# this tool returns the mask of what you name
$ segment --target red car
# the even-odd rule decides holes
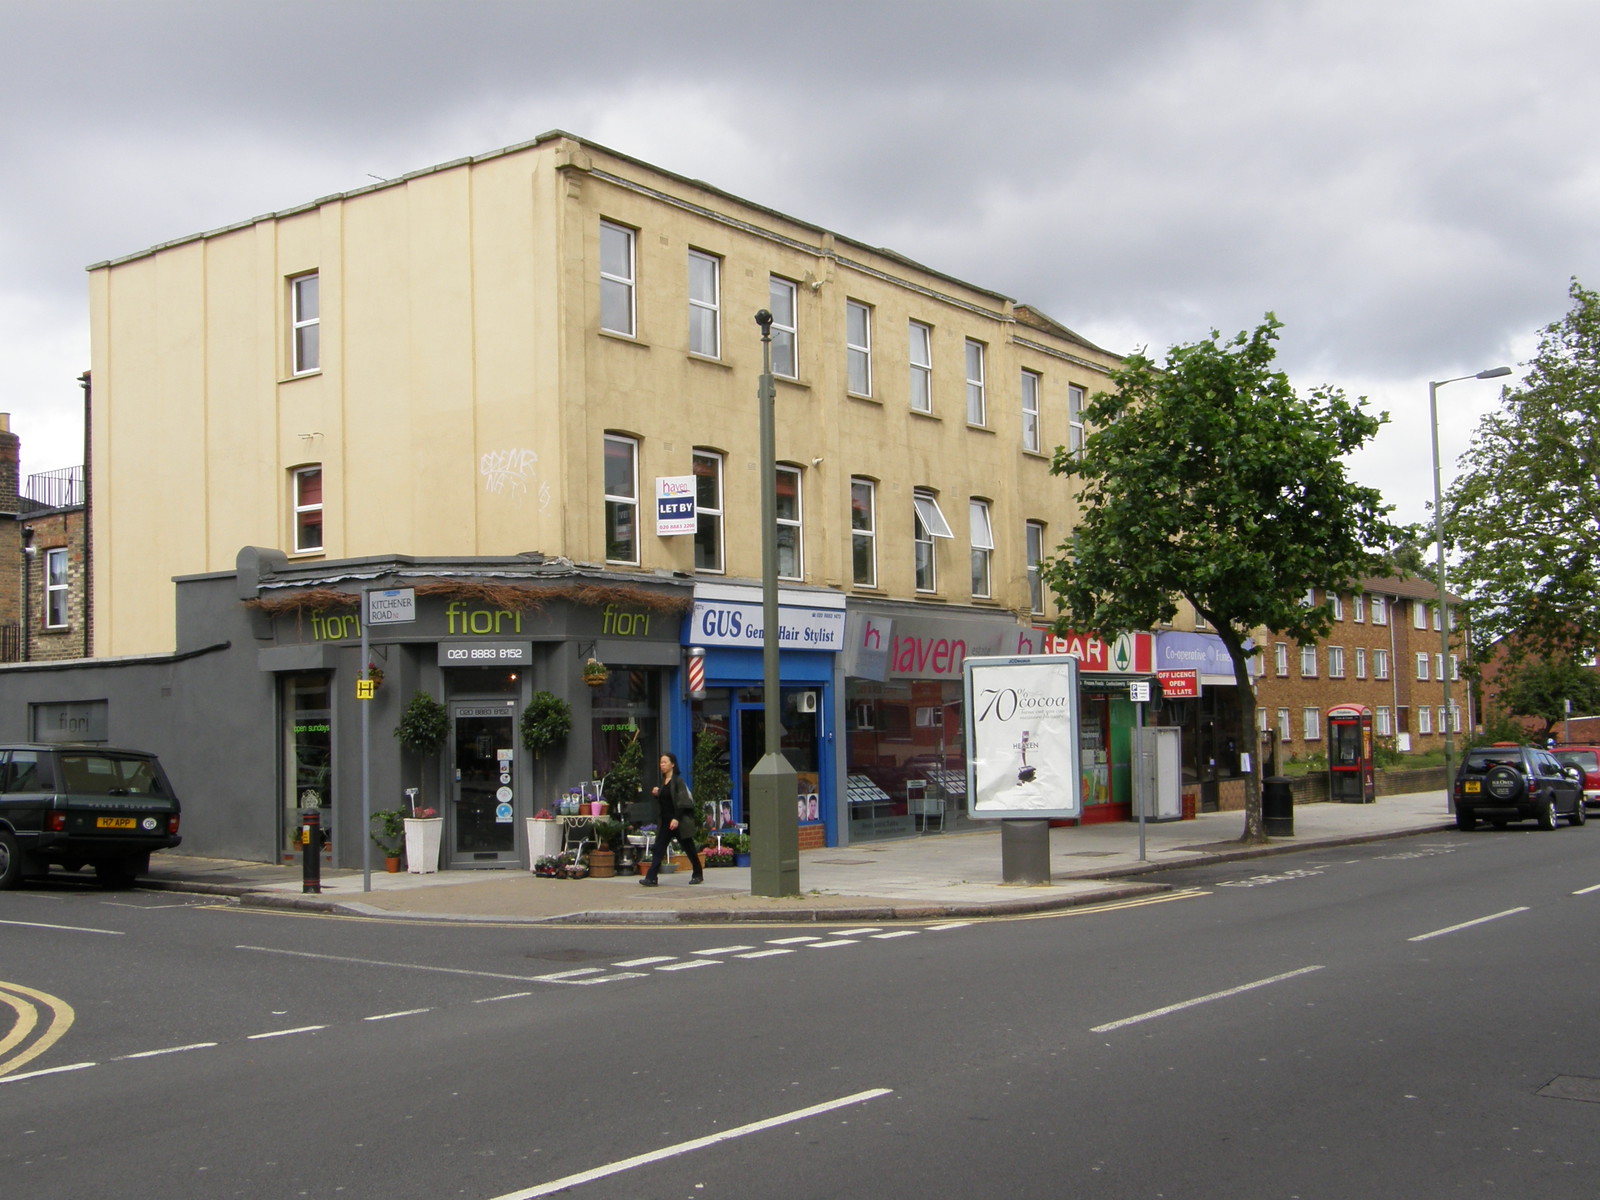
[[[1551,752],[1561,763],[1579,766],[1584,771],[1584,800],[1586,807],[1600,805],[1600,746],[1589,744],[1565,744],[1554,747]]]

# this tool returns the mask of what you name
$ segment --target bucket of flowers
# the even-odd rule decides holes
[[[560,860],[561,864],[560,873],[562,878],[571,879],[585,879],[589,874],[590,870],[588,860],[581,857],[574,851],[569,851],[562,854]]]
[[[559,875],[561,864],[557,855],[538,855],[534,861],[534,873],[537,877],[554,878]]]
[[[700,852],[705,867],[710,868],[731,867],[735,866],[735,859],[734,850],[729,846],[712,844],[706,847]]]

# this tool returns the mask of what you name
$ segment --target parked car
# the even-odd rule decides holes
[[[1480,818],[1501,829],[1510,820],[1536,819],[1541,829],[1554,830],[1561,816],[1576,826],[1587,820],[1580,769],[1562,764],[1546,749],[1506,743],[1468,749],[1453,783],[1457,829],[1472,830]]]
[[[1600,746],[1589,744],[1562,744],[1554,747],[1552,753],[1556,759],[1566,765],[1577,765],[1584,773],[1584,799],[1587,806],[1600,805]]]
[[[46,874],[52,865],[71,872],[92,864],[102,885],[127,886],[148,869],[150,852],[179,845],[180,804],[156,756],[145,752],[76,744],[21,744],[0,747],[0,890],[17,887],[24,877]]]

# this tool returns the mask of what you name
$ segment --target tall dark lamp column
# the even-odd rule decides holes
[[[763,368],[758,387],[760,421],[763,612],[763,715],[765,754],[751,771],[749,786],[751,857],[751,894],[770,897],[799,895],[797,789],[797,773],[781,752],[782,712],[779,679],[780,630],[777,585],[776,466],[775,443],[775,384],[771,369],[771,313],[763,308],[754,316],[762,335]]]
[[[1432,442],[1435,530],[1437,561],[1438,607],[1441,646],[1440,671],[1444,711],[1445,783],[1448,810],[1454,812],[1453,762],[1454,758],[1454,713],[1451,706],[1450,689],[1451,680],[1450,651],[1451,622],[1447,601],[1445,553],[1439,439],[1436,393],[1438,388],[1446,384],[1469,379],[1485,379],[1502,377],[1512,374],[1509,366],[1499,366],[1469,375],[1428,383]]]

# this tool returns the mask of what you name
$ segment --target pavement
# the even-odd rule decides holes
[[[676,924],[969,919],[1032,913],[1155,895],[1174,890],[1161,876],[1174,868],[1277,856],[1316,849],[1454,830],[1444,790],[1382,797],[1373,804],[1314,803],[1294,807],[1294,836],[1273,837],[1264,845],[1243,845],[1243,812],[1203,813],[1190,820],[1147,823],[1130,822],[1050,829],[1050,883],[1027,885],[1004,883],[999,828],[993,826],[800,852],[798,896],[753,896],[750,868],[709,868],[703,885],[690,887],[688,873],[662,874],[659,888],[640,888],[637,876],[559,881],[514,868],[387,874],[378,858],[367,890],[362,870],[325,870],[319,894],[305,894],[301,867],[158,853],[140,887],[228,896],[241,905],[369,917],[488,923]]]

